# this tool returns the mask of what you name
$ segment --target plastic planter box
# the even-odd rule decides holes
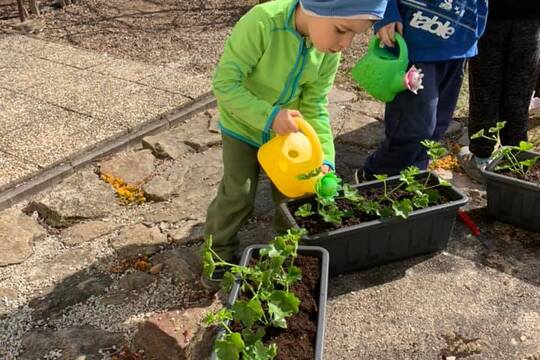
[[[467,197],[454,187],[440,187],[440,193],[450,199],[447,203],[413,211],[407,219],[398,218],[380,219],[317,234],[311,234],[303,239],[303,244],[325,247],[330,255],[330,276],[351,272],[382,264],[423,254],[439,251],[445,249],[454,225],[458,209],[468,201]],[[285,202],[280,205],[280,209],[291,227],[298,227],[294,218],[289,210],[289,206],[299,202],[304,203],[303,198]],[[352,186],[361,192],[367,189],[374,189],[383,187],[382,181],[375,180]],[[387,179],[389,186],[398,183],[399,176],[394,176]],[[427,171],[418,175],[425,179]],[[438,177],[432,173],[432,177]]]
[[[494,170],[501,160],[496,160],[486,168],[483,174],[486,180],[486,188],[488,205],[487,210],[488,214],[494,218],[516,226],[535,231],[540,231],[540,185],[496,173]],[[522,152],[517,155],[518,160],[524,160],[540,155],[539,153],[529,152]]]
[[[329,270],[329,255],[326,249],[315,246],[308,246],[300,245],[298,248],[298,254],[300,255],[317,257],[319,259],[320,267],[319,296],[317,303],[318,307],[317,330],[315,348],[315,356],[314,360],[323,360],[323,352],[325,325],[325,318],[327,299],[328,278]],[[253,245],[244,249],[239,265],[245,266],[248,264],[253,255],[257,253],[259,249],[266,247],[266,245]],[[240,284],[236,283],[232,288],[227,301],[227,306],[231,307],[239,296],[240,288]],[[212,353],[211,360],[217,360],[216,354]],[[217,338],[223,333],[223,330],[218,332]]]

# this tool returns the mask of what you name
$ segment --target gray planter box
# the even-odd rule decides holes
[[[330,254],[330,276],[357,271],[362,269],[441,250],[446,247],[455,222],[458,209],[468,201],[467,197],[454,187],[441,187],[439,191],[450,200],[447,203],[413,211],[407,219],[396,218],[380,219],[317,234],[311,234],[303,239],[303,244],[324,247]],[[281,204],[280,209],[292,228],[298,226],[288,206],[304,203],[306,198],[287,201]],[[379,188],[384,184],[380,181],[376,180],[352,186],[360,191]],[[398,183],[399,175],[387,179],[389,185]],[[424,179],[427,175],[427,171],[418,175]],[[432,173],[431,177],[437,177]]]
[[[490,216],[501,221],[526,229],[536,231],[540,231],[540,184],[536,184],[496,173],[494,169],[502,160],[496,160],[487,167],[483,172],[486,182],[487,201],[488,201],[487,211]],[[522,152],[517,156],[520,161],[540,155],[539,153],[531,152]]]

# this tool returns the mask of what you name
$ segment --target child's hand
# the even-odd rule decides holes
[[[379,29],[377,33],[377,35],[384,45],[388,46],[389,47],[394,47],[395,37],[395,33],[396,29],[402,36],[403,34],[403,26],[401,22],[392,22]]]
[[[325,174],[333,170],[328,166],[329,165],[324,164],[321,166],[321,170],[323,174]]]
[[[273,122],[272,128],[275,133],[279,135],[285,135],[292,132],[296,132],[299,130],[297,125],[293,117],[302,117],[301,113],[296,110],[283,109],[278,112]]]

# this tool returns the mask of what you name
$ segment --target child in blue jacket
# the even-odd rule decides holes
[[[428,163],[427,153],[420,142],[425,139],[439,140],[448,127],[453,115],[461,86],[466,59],[477,55],[477,42],[484,31],[487,14],[487,0],[389,0],[384,17],[374,25],[375,33],[387,47],[394,47],[395,34],[396,30],[403,35],[408,45],[410,65],[422,69],[424,74],[423,83],[424,89],[415,94],[409,91],[400,92],[393,101],[386,104],[385,115],[385,139],[376,151],[367,158],[364,167],[363,178],[372,179],[375,174],[395,175],[412,164],[426,170]]]

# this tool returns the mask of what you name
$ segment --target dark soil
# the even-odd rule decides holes
[[[350,212],[351,216],[343,217],[342,223],[338,225],[324,221],[321,216],[317,213],[307,217],[300,217],[293,215],[299,207],[306,203],[310,203],[315,213],[318,205],[314,197],[309,199],[296,201],[289,205],[289,209],[299,227],[307,230],[309,234],[316,234],[347,227],[379,219],[379,216],[364,213],[354,208],[354,205],[346,199],[340,198],[336,199],[336,204],[341,211]],[[383,194],[383,189],[370,190],[360,191],[360,194],[368,200],[375,200]],[[399,200],[407,198],[412,198],[412,194],[402,191],[396,191],[394,199]],[[442,193],[439,202],[429,205],[435,205],[447,203],[450,200]],[[391,204],[387,201],[382,203],[383,206],[388,206]]]
[[[514,173],[508,170],[500,171],[495,171],[498,173],[505,176],[530,182],[534,184],[540,185],[540,161],[538,161],[530,170],[526,172],[525,176],[520,175],[522,174]]]
[[[320,278],[320,264],[319,259],[315,257],[298,255],[294,264],[302,270],[302,276],[301,280],[294,284],[290,289],[301,301],[298,314],[291,316],[287,321],[288,329],[266,328],[267,333],[263,340],[266,345],[274,343],[278,346],[278,353],[276,359],[283,360],[310,360],[314,359],[317,327],[318,305]],[[235,331],[241,331],[242,327],[240,324],[233,324],[232,327]],[[253,260],[249,263],[253,264],[256,260]]]
[[[302,279],[293,286],[291,290],[301,301],[300,312],[287,320],[288,329],[269,329],[265,341],[267,344],[272,343],[276,343],[278,348],[277,360],[313,360],[315,355],[315,346],[317,326],[318,304],[320,273],[320,268],[319,259],[314,257],[298,256],[295,263],[302,270]]]

